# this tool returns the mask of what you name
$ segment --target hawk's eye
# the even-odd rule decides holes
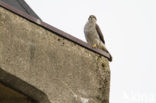
[[[97,17],[93,16],[94,19],[97,19],[95,18]]]
[[[97,20],[95,16],[94,15],[90,15],[88,19],[93,19],[93,17],[96,21]]]

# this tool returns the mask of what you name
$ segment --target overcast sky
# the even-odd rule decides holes
[[[111,69],[111,84],[110,103],[156,103],[156,42],[156,0],[25,0],[31,7],[39,16],[43,21],[64,31],[84,41],[85,41],[83,30],[85,24],[87,20],[89,15],[93,14],[97,17],[97,21],[104,35],[106,46],[112,55],[113,57],[113,61],[110,65]]]

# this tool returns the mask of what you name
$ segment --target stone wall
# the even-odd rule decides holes
[[[77,44],[70,41],[59,36],[54,33],[47,30],[19,16],[1,7],[0,8],[0,68],[9,73],[24,81],[45,93],[51,103],[109,103],[109,97],[110,75],[110,71],[109,64],[108,60],[104,57],[100,55],[82,47]]]

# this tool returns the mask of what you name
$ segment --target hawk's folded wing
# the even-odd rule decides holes
[[[102,33],[98,25],[96,23],[96,30],[98,34],[101,41],[105,44],[104,38]]]

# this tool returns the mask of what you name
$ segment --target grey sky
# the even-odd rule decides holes
[[[83,30],[85,24],[87,20],[89,15],[92,14],[96,15],[98,21],[97,21],[104,35],[104,36],[108,50],[112,53],[113,58],[113,62],[110,63],[111,69],[111,92],[110,97],[111,103],[156,103],[156,52],[156,0],[54,0],[25,0],[31,7],[41,18],[45,22],[54,26],[84,41],[85,41]]]

